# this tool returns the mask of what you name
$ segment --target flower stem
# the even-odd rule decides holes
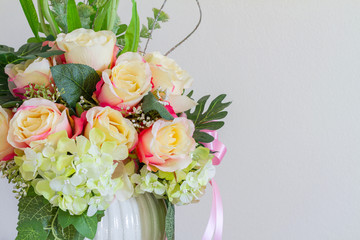
[[[56,220],[59,212],[59,208],[56,212],[56,213],[52,221],[51,226],[51,230],[55,240],[61,240],[61,239],[57,237],[54,226]]]
[[[39,18],[41,26],[41,28],[45,35],[48,36],[50,35],[50,33],[45,23],[45,21],[43,13],[41,0],[37,0],[37,3],[39,11],[38,10],[39,14]]]
[[[52,14],[51,14],[48,2],[48,0],[41,0],[41,9],[43,13],[43,14],[48,22],[50,26],[51,32],[55,38],[60,32],[60,30]]]
[[[111,0],[111,5],[109,15],[110,13],[108,20],[108,25],[107,29],[111,31],[113,30],[116,20],[118,4],[119,4],[119,0]]]
[[[178,47],[191,37],[193,33],[195,33],[199,26],[200,26],[202,19],[202,10],[200,5],[199,0],[195,0],[197,3],[200,15],[199,20],[196,26],[193,31],[189,34],[181,41],[168,51],[165,55],[166,56],[167,56]]]

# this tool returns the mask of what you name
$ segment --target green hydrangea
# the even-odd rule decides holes
[[[49,202],[55,206],[59,206],[63,211],[68,211],[72,214],[79,215],[86,211],[89,216],[93,215],[99,210],[105,210],[114,198],[116,192],[122,188],[123,182],[120,177],[112,179],[113,174],[117,166],[114,162],[126,159],[128,156],[128,150],[126,145],[119,145],[115,142],[105,141],[105,134],[100,130],[95,128],[90,131],[89,139],[83,136],[79,136],[75,139],[69,139],[65,131],[54,134],[48,137],[46,141],[34,143],[31,148],[26,148],[23,155],[15,157],[15,161],[23,178],[31,183],[34,188],[36,193],[45,197]]]
[[[203,147],[199,147],[191,154],[193,161],[187,168],[173,172],[167,172],[159,171],[155,173],[148,170],[146,165],[142,167],[139,174],[133,174],[130,179],[135,186],[135,196],[147,192],[153,193],[160,197],[167,197],[173,204],[182,205],[198,201],[199,199],[204,193],[207,184],[215,175],[215,168],[212,164],[213,155],[211,154],[209,149]]]

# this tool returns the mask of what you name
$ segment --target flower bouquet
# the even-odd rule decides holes
[[[160,23],[168,21],[168,15],[160,9],[153,9],[154,17],[149,17],[147,26],[141,28],[135,0],[133,0],[132,18],[128,25],[121,23],[117,14],[118,0],[91,0],[77,3],[73,0],[37,0],[37,11],[32,0],[19,0],[34,35],[28,42],[16,51],[10,47],[0,45],[0,168],[3,176],[12,183],[19,202],[18,234],[16,239],[95,239],[98,223],[106,213],[106,209],[115,201],[123,201],[149,193],[166,203],[166,219],[165,230],[167,239],[174,239],[174,205],[185,205],[198,201],[203,194],[208,183],[212,183],[214,190],[214,208],[205,239],[211,239],[216,224],[217,239],[221,239],[221,200],[217,192],[216,184],[212,180],[215,174],[215,165],[219,164],[225,152],[225,148],[217,138],[216,131],[224,125],[223,119],[228,113],[223,110],[231,104],[223,101],[226,95],[219,95],[206,106],[210,96],[206,96],[197,101],[192,99],[192,92],[186,92],[193,80],[175,61],[158,52],[148,53],[139,46],[142,40],[150,40],[154,29],[160,28]]]

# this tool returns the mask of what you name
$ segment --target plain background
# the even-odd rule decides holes
[[[221,190],[225,209],[224,240],[360,240],[360,0],[203,0],[202,5],[204,14],[203,23],[195,35],[170,55],[195,78],[194,87],[197,98],[209,93],[215,96],[222,93],[228,93],[228,99],[233,101],[226,125],[220,132],[220,138],[228,147],[229,151],[222,164],[218,168],[216,179]],[[195,0],[169,1],[165,8],[172,20],[155,32],[149,50],[165,52],[192,30],[198,18]],[[176,209],[176,235],[178,240],[200,239],[207,223],[211,205],[210,187],[200,203]],[[18,47],[32,35],[17,0],[0,0],[0,43]],[[2,179],[0,185],[0,239],[7,240],[16,236],[17,204],[11,192],[11,187]],[[139,1],[139,10],[143,20],[150,16],[152,7],[160,7],[162,1],[158,0]],[[122,0],[120,12],[124,22],[128,22],[131,5],[129,0]]]

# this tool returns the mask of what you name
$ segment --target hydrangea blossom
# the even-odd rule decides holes
[[[146,192],[153,193],[160,197],[167,196],[173,204],[183,205],[198,201],[198,200],[204,193],[207,184],[215,175],[215,168],[212,164],[213,155],[211,155],[209,149],[202,147],[198,147],[195,151],[191,153],[192,163],[185,169],[172,172],[167,172],[159,171],[155,173],[148,170],[146,165],[142,167],[139,174],[133,174],[130,179],[135,186],[135,196]]]
[[[105,210],[114,198],[116,192],[122,188],[123,182],[120,176],[116,178],[112,178],[114,172],[117,166],[114,162],[126,159],[128,156],[128,150],[125,144],[119,145],[115,142],[105,141],[105,134],[100,130],[95,128],[90,131],[89,139],[83,136],[79,136],[75,139],[69,139],[65,131],[54,134],[48,137],[46,141],[34,143],[31,148],[26,148],[23,155],[15,157],[16,164],[20,166],[20,172],[24,179],[31,182],[34,188],[36,193],[43,196],[55,206],[59,206],[64,211],[68,211],[72,214],[79,215],[86,211],[89,216],[93,215],[99,210]]]

